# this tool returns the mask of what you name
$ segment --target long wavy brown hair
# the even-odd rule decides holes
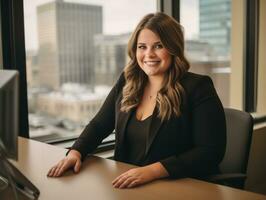
[[[181,106],[182,98],[184,94],[184,90],[180,82],[181,77],[187,72],[190,66],[184,55],[184,40],[183,27],[173,18],[161,12],[149,14],[143,17],[132,34],[129,40],[127,49],[130,60],[124,69],[124,73],[126,81],[125,85],[123,88],[123,95],[121,103],[121,111],[126,112],[138,106],[142,98],[143,92],[148,80],[148,77],[140,67],[137,62],[136,54],[138,37],[141,30],[148,29],[155,33],[160,39],[163,45],[172,57],[172,62],[164,77],[163,83],[162,87],[158,93],[156,101],[156,106],[158,109],[158,117],[162,120],[169,120],[172,115],[180,116],[181,112]]]

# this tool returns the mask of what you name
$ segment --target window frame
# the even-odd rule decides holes
[[[24,23],[23,0],[0,1],[1,17],[0,15],[1,23],[2,54],[3,66],[4,69],[14,69],[18,70],[20,74],[20,78],[19,82],[20,86],[19,101],[19,135],[23,137],[29,138],[28,109],[27,91],[26,72],[26,61]],[[257,90],[258,56],[258,28],[259,19],[258,15],[259,7],[259,0],[246,0],[246,26],[245,49],[247,49],[245,53],[245,62],[243,78],[244,79],[243,98],[244,103],[243,110],[250,112],[256,111]],[[174,17],[178,21],[180,21],[180,0],[157,0],[157,10],[164,12]],[[266,121],[266,114],[258,118],[255,118],[255,123],[264,122]]]
[[[246,48],[245,56],[244,77],[243,75],[244,81],[243,80],[244,85],[243,99],[244,101],[244,110],[248,112],[256,112],[257,110],[257,100],[258,78],[258,49],[259,27],[259,0],[247,0],[246,3],[246,32],[245,43],[246,45],[245,50]]]
[[[18,70],[20,75],[19,78],[19,130],[19,136],[29,138],[28,113],[27,89],[26,74],[26,60],[25,51],[24,28],[23,3],[23,0],[10,0],[8,1],[1,1],[1,21],[2,51],[3,65],[3,69],[13,69]]]

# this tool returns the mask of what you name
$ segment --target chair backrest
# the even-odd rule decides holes
[[[227,135],[226,151],[223,159],[219,166],[222,173],[246,173],[247,167],[248,158],[250,149],[252,135],[253,129],[253,120],[252,116],[248,113],[243,111],[238,110],[229,108],[225,108],[226,125]]]

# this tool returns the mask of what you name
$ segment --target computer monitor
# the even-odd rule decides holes
[[[11,158],[17,160],[18,156],[18,144],[17,140],[18,136],[18,98],[18,78],[19,80],[18,72],[14,70],[0,70],[0,148],[2,152],[6,157]]]
[[[19,111],[18,107],[19,97],[19,73],[14,70],[0,70],[0,199],[17,199],[21,199],[18,197],[22,197],[22,199],[37,199],[40,193],[37,187],[18,170],[8,159],[19,160],[18,153],[18,142],[19,120]]]

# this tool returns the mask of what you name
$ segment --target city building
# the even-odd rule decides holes
[[[85,87],[78,84],[64,84],[58,91],[54,91],[41,94],[38,95],[37,100],[37,108],[39,113],[42,113],[52,117],[56,117],[58,118],[65,119],[85,125],[89,122],[99,109],[109,91],[110,91],[110,87],[96,86],[93,92],[89,89]]]
[[[206,42],[199,40],[185,40],[185,51],[187,59],[191,62],[197,61],[198,62],[203,62],[217,59],[216,56],[217,56],[214,52],[212,46],[207,42]]]
[[[127,54],[126,50],[128,41],[131,33],[123,33],[125,34],[113,35],[105,35],[101,34],[94,36],[95,62],[95,85],[113,85],[121,73],[127,62]]]
[[[75,83],[86,84],[93,87],[94,62],[93,35],[102,33],[102,24],[103,19],[101,6],[66,2],[62,0],[57,0],[55,1],[44,4],[37,7],[37,22],[38,28],[39,50],[38,60],[39,59],[40,84],[53,89],[57,89],[64,83],[70,82]]]
[[[34,87],[38,87],[39,85],[39,72],[38,53],[39,52],[31,50],[33,51],[27,51],[26,63],[27,71],[26,69],[27,75],[27,83],[29,87],[29,88]]]
[[[231,38],[230,36],[231,32],[231,0],[215,0],[217,1],[209,0],[199,0],[199,15],[200,21],[199,25],[200,31],[200,39],[209,43],[212,47],[217,55],[222,58],[228,58],[230,54]]]
[[[202,41],[198,40],[185,40],[185,48],[186,56],[190,63],[190,69],[189,71],[200,74],[207,75],[211,77],[216,89],[219,96],[222,101],[224,106],[229,106],[229,99],[230,77],[231,70],[230,66],[230,62],[228,58],[221,59],[214,50],[213,46],[207,42]]]

